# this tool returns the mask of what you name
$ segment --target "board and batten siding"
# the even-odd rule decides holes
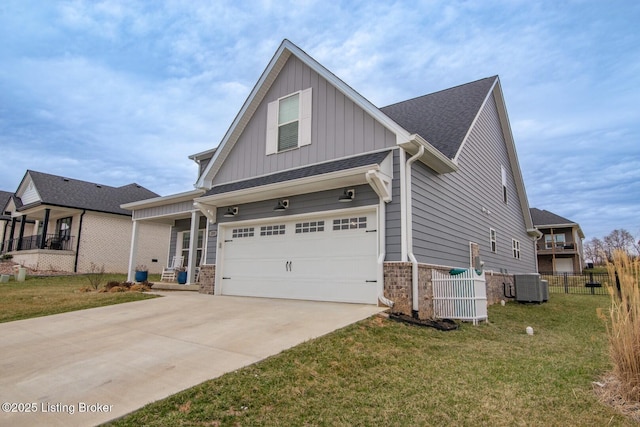
[[[532,273],[536,271],[534,244],[526,232],[526,228],[493,95],[487,101],[470,133],[458,159],[459,171],[439,176],[418,161],[413,165],[412,178],[413,250],[419,262],[455,267],[468,267],[470,262],[469,242],[479,244],[481,257],[485,264],[484,269],[499,271],[506,268],[510,273]],[[501,165],[507,170],[507,181],[508,203],[503,202]],[[490,251],[490,228],[495,229],[497,234],[497,254]],[[520,259],[514,259],[512,249],[512,238],[520,241]]]
[[[173,215],[182,213],[188,215],[194,210],[193,200],[190,200],[182,202],[169,204],[150,208],[138,209],[133,211],[133,219],[136,220]]]
[[[365,153],[371,151],[395,146],[396,142],[395,134],[384,127],[317,73],[307,66],[295,56],[291,56],[269,90],[213,180],[213,185],[236,181],[312,164]],[[266,155],[267,104],[289,94],[312,87],[312,109],[311,144],[298,148],[274,154]]]
[[[239,211],[237,216],[233,218],[224,218],[225,208],[218,208],[217,212],[218,224],[210,225],[210,230],[217,229],[217,225],[249,220],[262,220],[277,223],[278,219],[286,220],[293,215],[321,213],[328,211],[368,206],[377,207],[379,202],[379,197],[369,185],[360,185],[354,187],[356,195],[353,201],[348,203],[339,203],[338,198],[343,192],[342,188],[288,197],[290,207],[284,212],[273,212],[276,200],[268,200],[238,205]],[[218,239],[210,236],[207,243],[207,264],[215,264],[218,244]],[[218,233],[218,238],[224,237]]]

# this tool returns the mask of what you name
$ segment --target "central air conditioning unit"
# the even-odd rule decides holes
[[[526,302],[541,303],[548,300],[548,286],[543,285],[540,275],[536,273],[537,274],[524,274],[514,275],[515,293],[515,298],[517,302]]]

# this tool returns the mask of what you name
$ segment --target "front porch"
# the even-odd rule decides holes
[[[12,255],[20,251],[42,249],[42,250],[65,251],[73,250],[74,246],[75,236],[62,235],[56,234],[51,234],[43,235],[39,234],[37,235],[32,235],[15,238],[4,241],[1,246],[1,253],[11,253]]]

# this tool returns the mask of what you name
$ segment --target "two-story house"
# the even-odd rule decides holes
[[[527,273],[536,272],[535,239],[539,234],[532,221],[499,79],[494,76],[384,107],[378,108],[287,39],[275,53],[217,148],[190,157],[200,165],[194,191],[123,205],[133,211],[134,241],[139,234],[136,224],[163,222],[173,225],[170,255],[183,254],[188,261],[189,281],[193,281],[196,266],[202,266],[201,285],[204,292],[231,295],[304,299],[374,304],[392,302],[405,311],[422,312],[422,305],[429,303],[429,268],[480,267],[492,272]]]
[[[584,267],[583,240],[585,236],[579,224],[570,220],[548,211],[535,208],[531,208],[531,215],[534,225],[543,235],[537,244],[537,252],[538,268],[540,272],[552,274],[561,273],[580,273]]]

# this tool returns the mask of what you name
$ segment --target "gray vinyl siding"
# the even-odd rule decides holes
[[[386,254],[385,261],[401,261],[401,213],[400,190],[400,181],[399,150],[394,150],[393,155],[393,164],[394,178],[392,182],[392,201],[386,204]]]
[[[371,151],[395,146],[396,141],[395,135],[376,121],[361,108],[345,96],[318,74],[295,57],[291,56],[269,90],[214,179],[214,185],[240,180],[316,163],[364,153]],[[267,104],[291,93],[312,87],[312,111],[311,144],[277,154],[266,155]]]
[[[225,208],[218,208],[217,213],[218,223],[210,226],[210,230],[217,229],[218,224],[247,220],[285,218],[292,215],[319,213],[326,211],[367,206],[377,207],[380,199],[369,185],[355,186],[356,198],[350,203],[338,203],[338,197],[342,194],[343,188],[289,197],[290,206],[285,212],[274,212],[273,209],[276,204],[276,200],[272,199],[238,206],[239,212],[237,216],[232,218],[224,218]],[[217,238],[209,236],[207,247],[207,264],[215,264],[217,248]]]
[[[169,265],[176,254],[178,242],[177,240],[177,236],[179,232],[190,231],[191,227],[191,219],[189,218],[187,219],[180,219],[175,221],[174,225],[171,229],[171,234],[170,238],[168,263]],[[199,229],[206,229],[206,217],[202,216],[199,219]]]
[[[506,268],[510,273],[529,273],[537,271],[533,242],[528,235],[519,201],[493,96],[490,96],[458,157],[459,171],[438,176],[419,162],[413,163],[412,176],[413,251],[419,262],[456,267],[467,267],[470,261],[469,242],[479,243],[481,257],[485,264],[485,269],[499,271]],[[501,165],[507,170],[508,203],[503,203]],[[495,229],[497,234],[497,254],[490,251],[490,228]],[[512,251],[512,238],[520,241],[520,259],[514,259]]]

